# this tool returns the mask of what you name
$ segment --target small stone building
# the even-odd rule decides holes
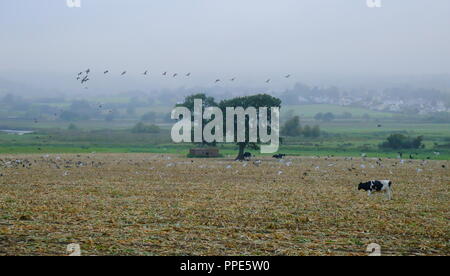
[[[217,148],[193,148],[191,149],[190,150],[190,156],[195,157],[219,157],[219,149]]]

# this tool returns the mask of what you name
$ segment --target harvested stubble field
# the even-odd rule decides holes
[[[2,156],[0,162],[0,255],[64,255],[68,243],[80,243],[83,255],[365,255],[366,246],[373,242],[380,244],[383,255],[449,255],[449,203],[450,173],[448,161],[406,161],[402,164],[397,160],[383,160],[377,164],[378,159],[310,158],[288,158],[282,162],[263,157],[261,165],[222,159],[189,159],[166,155],[130,154],[89,154],[91,155]],[[393,180],[394,200],[388,201],[380,194],[368,198],[366,193],[357,190],[357,183],[371,179],[389,179]]]

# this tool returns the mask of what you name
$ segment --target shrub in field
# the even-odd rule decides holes
[[[285,136],[296,137],[303,135],[305,137],[313,137],[315,138],[320,136],[320,128],[318,125],[312,126],[306,125],[302,128],[300,124],[300,121],[299,116],[294,116],[294,117],[288,120],[284,125],[281,131],[281,134]]]
[[[379,145],[381,148],[400,149],[413,149],[424,148],[424,145],[422,144],[423,138],[423,136],[419,136],[415,138],[409,137],[402,134],[392,134],[386,139],[388,140]]]
[[[293,137],[300,136],[302,132],[302,128],[301,128],[299,116],[295,116],[293,117],[287,121],[282,129],[281,134],[285,136],[291,136]]]

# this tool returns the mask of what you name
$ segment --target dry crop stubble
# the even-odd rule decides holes
[[[0,163],[0,240],[0,255],[63,255],[68,243],[80,243],[83,255],[350,255],[364,255],[367,244],[374,242],[381,245],[383,254],[392,255],[449,255],[449,189],[450,177],[448,161],[411,161],[364,159],[289,157],[283,162],[264,157],[260,166],[224,159],[188,159],[175,156],[151,154],[88,154],[83,155],[20,155],[2,156]],[[357,183],[372,179],[389,179],[393,181],[394,199],[388,202],[382,194],[369,197],[363,192],[357,190]],[[7,164],[8,160],[29,160],[33,165],[29,168]]]

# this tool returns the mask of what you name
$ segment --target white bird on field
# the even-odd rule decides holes
[[[78,244],[73,243],[68,245],[66,250],[70,257],[71,256],[81,256],[81,249],[79,244]]]

